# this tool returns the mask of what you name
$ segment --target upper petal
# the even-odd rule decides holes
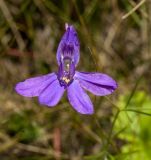
[[[39,98],[39,102],[42,104],[49,106],[54,106],[58,103],[62,96],[65,90],[64,87],[60,86],[60,84],[57,78],[56,80],[54,80],[51,84],[46,87],[40,95]]]
[[[80,81],[79,82],[83,88],[84,88],[96,95],[103,96],[110,94],[117,88],[117,84],[115,80],[114,80],[109,76],[105,74],[100,73],[96,73],[80,72],[76,72],[75,77],[76,78]]]
[[[82,114],[93,114],[93,105],[89,97],[84,90],[83,90],[78,81],[74,80],[72,83],[67,89],[68,98],[71,104],[76,111]]]
[[[63,36],[59,44],[57,51],[57,57],[56,55],[57,59],[58,65],[60,65],[62,60],[65,57],[63,56],[68,56],[72,57],[72,59],[75,65],[77,65],[79,61],[80,54],[79,53],[80,46],[79,41],[76,30],[75,29],[72,25],[66,25],[66,31]]]
[[[15,89],[17,93],[26,97],[30,97],[39,96],[42,91],[55,80],[57,79],[57,77],[55,73],[50,73],[52,74],[49,74],[37,77],[31,78],[28,79],[23,82],[19,82],[15,87]]]

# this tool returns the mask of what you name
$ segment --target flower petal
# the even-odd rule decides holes
[[[103,96],[110,94],[117,88],[117,84],[116,81],[115,81],[109,76],[105,74],[99,73],[77,72],[76,71],[75,78],[79,79],[79,83],[80,83],[82,87],[96,95]]]
[[[89,97],[84,90],[83,90],[78,81],[74,80],[72,83],[67,89],[68,98],[71,104],[76,111],[82,114],[93,114],[93,105]]]
[[[42,91],[55,80],[57,79],[57,77],[55,73],[50,73],[52,74],[49,74],[37,77],[31,78],[28,79],[23,82],[19,82],[16,86],[15,89],[17,93],[21,95],[26,97],[30,97],[39,96]]]
[[[40,94],[39,98],[39,102],[44,105],[50,106],[54,106],[58,103],[62,96],[65,90],[63,86],[61,87],[59,82],[57,78],[56,80],[51,83],[48,87],[44,89],[42,93]]]
[[[80,47],[80,45],[77,33],[75,29],[72,25],[66,25],[66,31],[63,36],[59,44],[57,51],[57,57],[56,55],[58,64],[59,66],[61,63],[62,55],[64,51],[64,47],[67,46],[73,46],[73,60],[75,65],[77,65],[79,61],[80,55],[79,51]]]

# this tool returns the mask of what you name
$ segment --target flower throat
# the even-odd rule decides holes
[[[72,45],[64,45],[62,48],[61,63],[59,66],[58,77],[59,81],[61,85],[62,86],[66,87],[73,81],[73,77],[75,73],[75,67],[73,59],[73,54],[74,50]]]

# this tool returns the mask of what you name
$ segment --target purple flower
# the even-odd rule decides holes
[[[18,83],[15,88],[16,92],[23,96],[28,97],[33,97],[38,96],[40,104],[46,105],[51,107],[57,105],[66,90],[67,92],[68,99],[71,104],[76,111],[82,114],[93,114],[94,110],[93,109],[93,105],[90,99],[85,90],[91,91],[94,95],[103,96],[111,94],[117,87],[117,83],[109,76],[105,74],[92,72],[93,73],[74,71],[79,61],[80,56],[79,52],[80,46],[79,42],[75,28],[71,25],[66,24],[66,31],[61,40],[58,47],[57,52],[57,61],[59,68],[57,73],[52,73],[45,75],[33,78],[28,79],[23,82]]]

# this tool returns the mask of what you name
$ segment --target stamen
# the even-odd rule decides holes
[[[63,77],[62,80],[64,81],[68,84],[70,81],[71,80],[66,77]]]
[[[75,73],[74,55],[74,46],[70,43],[66,43],[62,45],[61,59],[61,63],[59,67],[58,78],[60,82],[61,85],[66,87],[67,86],[73,81],[73,77]]]
[[[71,61],[70,63],[71,60],[70,59],[65,59],[64,62],[64,70],[67,72],[69,72],[70,66]]]
[[[73,77],[75,73],[75,67],[73,62],[71,58],[67,57],[68,58],[64,58],[60,66],[59,67],[58,78],[60,82],[61,85],[66,87],[73,81]]]

